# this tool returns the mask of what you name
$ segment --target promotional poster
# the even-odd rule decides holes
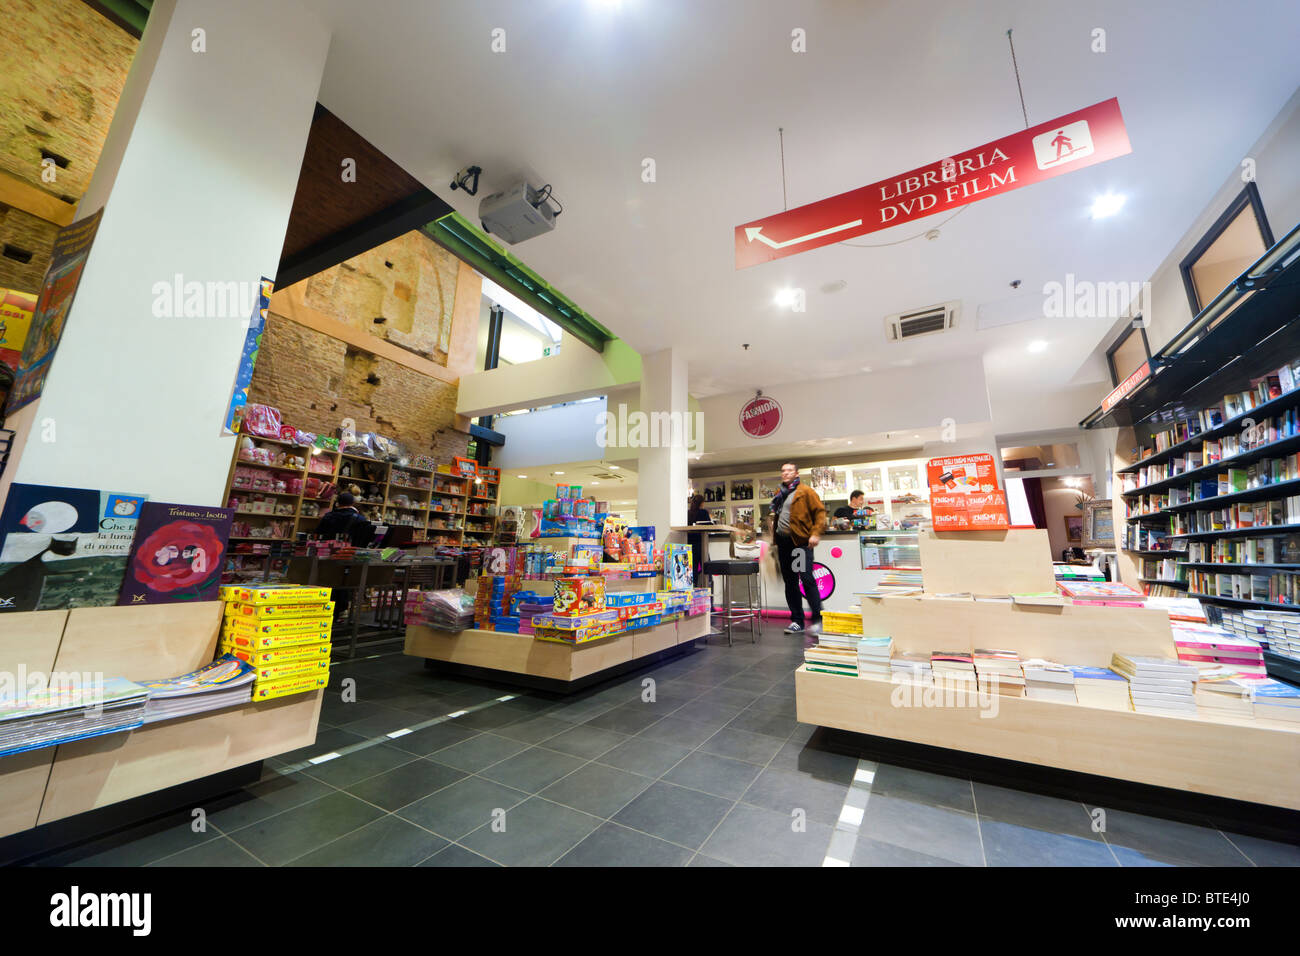
[[[995,461],[990,453],[934,458],[927,462],[927,482],[929,486],[933,529],[937,531],[968,530],[998,530],[1010,527],[1005,493],[998,487]]]
[[[235,509],[152,502],[144,502],[142,507],[118,604],[128,605],[217,600],[222,566]]]

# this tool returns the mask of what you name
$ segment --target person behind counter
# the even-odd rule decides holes
[[[343,537],[356,546],[360,547],[370,544],[376,527],[355,508],[355,497],[351,493],[343,492],[335,496],[333,508],[321,518],[314,532],[317,537],[327,540]],[[332,595],[335,605],[334,615],[335,621],[340,621],[346,616],[350,603],[351,594],[348,588],[334,588]]]
[[[836,518],[854,518],[863,507],[865,496],[861,490],[854,490],[849,497],[849,503],[836,509],[832,516]]]
[[[705,534],[688,534],[687,541],[692,550],[692,559],[694,579],[697,583],[701,576],[703,563],[706,557]],[[688,525],[703,524],[712,524],[712,518],[709,512],[702,507],[705,500],[704,495],[696,494],[690,498],[687,519]]]
[[[826,523],[826,510],[818,495],[811,487],[800,483],[797,466],[788,462],[781,467],[782,482],[780,492],[772,499],[772,513],[775,517],[774,538],[788,606],[791,614],[791,623],[785,630],[786,635],[805,632],[802,599],[807,598],[811,614],[808,630],[815,633],[821,630],[821,607],[817,585],[812,573],[814,547],[818,544]],[[801,582],[803,586],[803,595],[799,594]]]

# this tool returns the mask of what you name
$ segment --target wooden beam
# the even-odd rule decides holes
[[[0,171],[0,202],[61,227],[72,224],[77,205],[67,203],[57,197],[50,194],[5,172]]]

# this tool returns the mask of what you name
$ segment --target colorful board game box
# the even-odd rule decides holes
[[[297,645],[259,650],[251,650],[246,648],[233,646],[223,639],[221,646],[221,650],[255,666],[270,665],[297,662],[309,662],[322,659],[326,661],[330,659],[332,644],[327,641],[322,643]]]
[[[558,615],[574,615],[603,610],[606,606],[604,581],[599,577],[564,577],[556,580],[554,590],[554,613]]]
[[[293,646],[311,644],[318,644],[329,638],[328,632],[317,631],[300,634],[277,634],[273,635],[239,630],[234,630],[223,636],[224,643],[234,650],[259,650],[282,649]]]
[[[258,682],[254,685],[253,694],[253,701],[259,701],[312,691],[327,686],[328,682],[328,669],[319,673],[314,673],[301,677],[294,677],[276,681]]]
[[[223,599],[236,601],[246,604],[262,605],[273,604],[295,604],[330,601],[331,596],[331,587],[289,587],[259,586],[255,587],[223,586],[221,590]]]
[[[227,619],[264,620],[308,619],[326,617],[332,617],[335,605],[331,600],[323,603],[275,605],[256,605],[237,602],[227,602],[223,614]]]

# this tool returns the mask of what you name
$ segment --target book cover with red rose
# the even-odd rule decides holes
[[[220,577],[235,509],[155,502],[145,502],[142,507],[118,605],[129,605],[207,601],[217,600]]]

